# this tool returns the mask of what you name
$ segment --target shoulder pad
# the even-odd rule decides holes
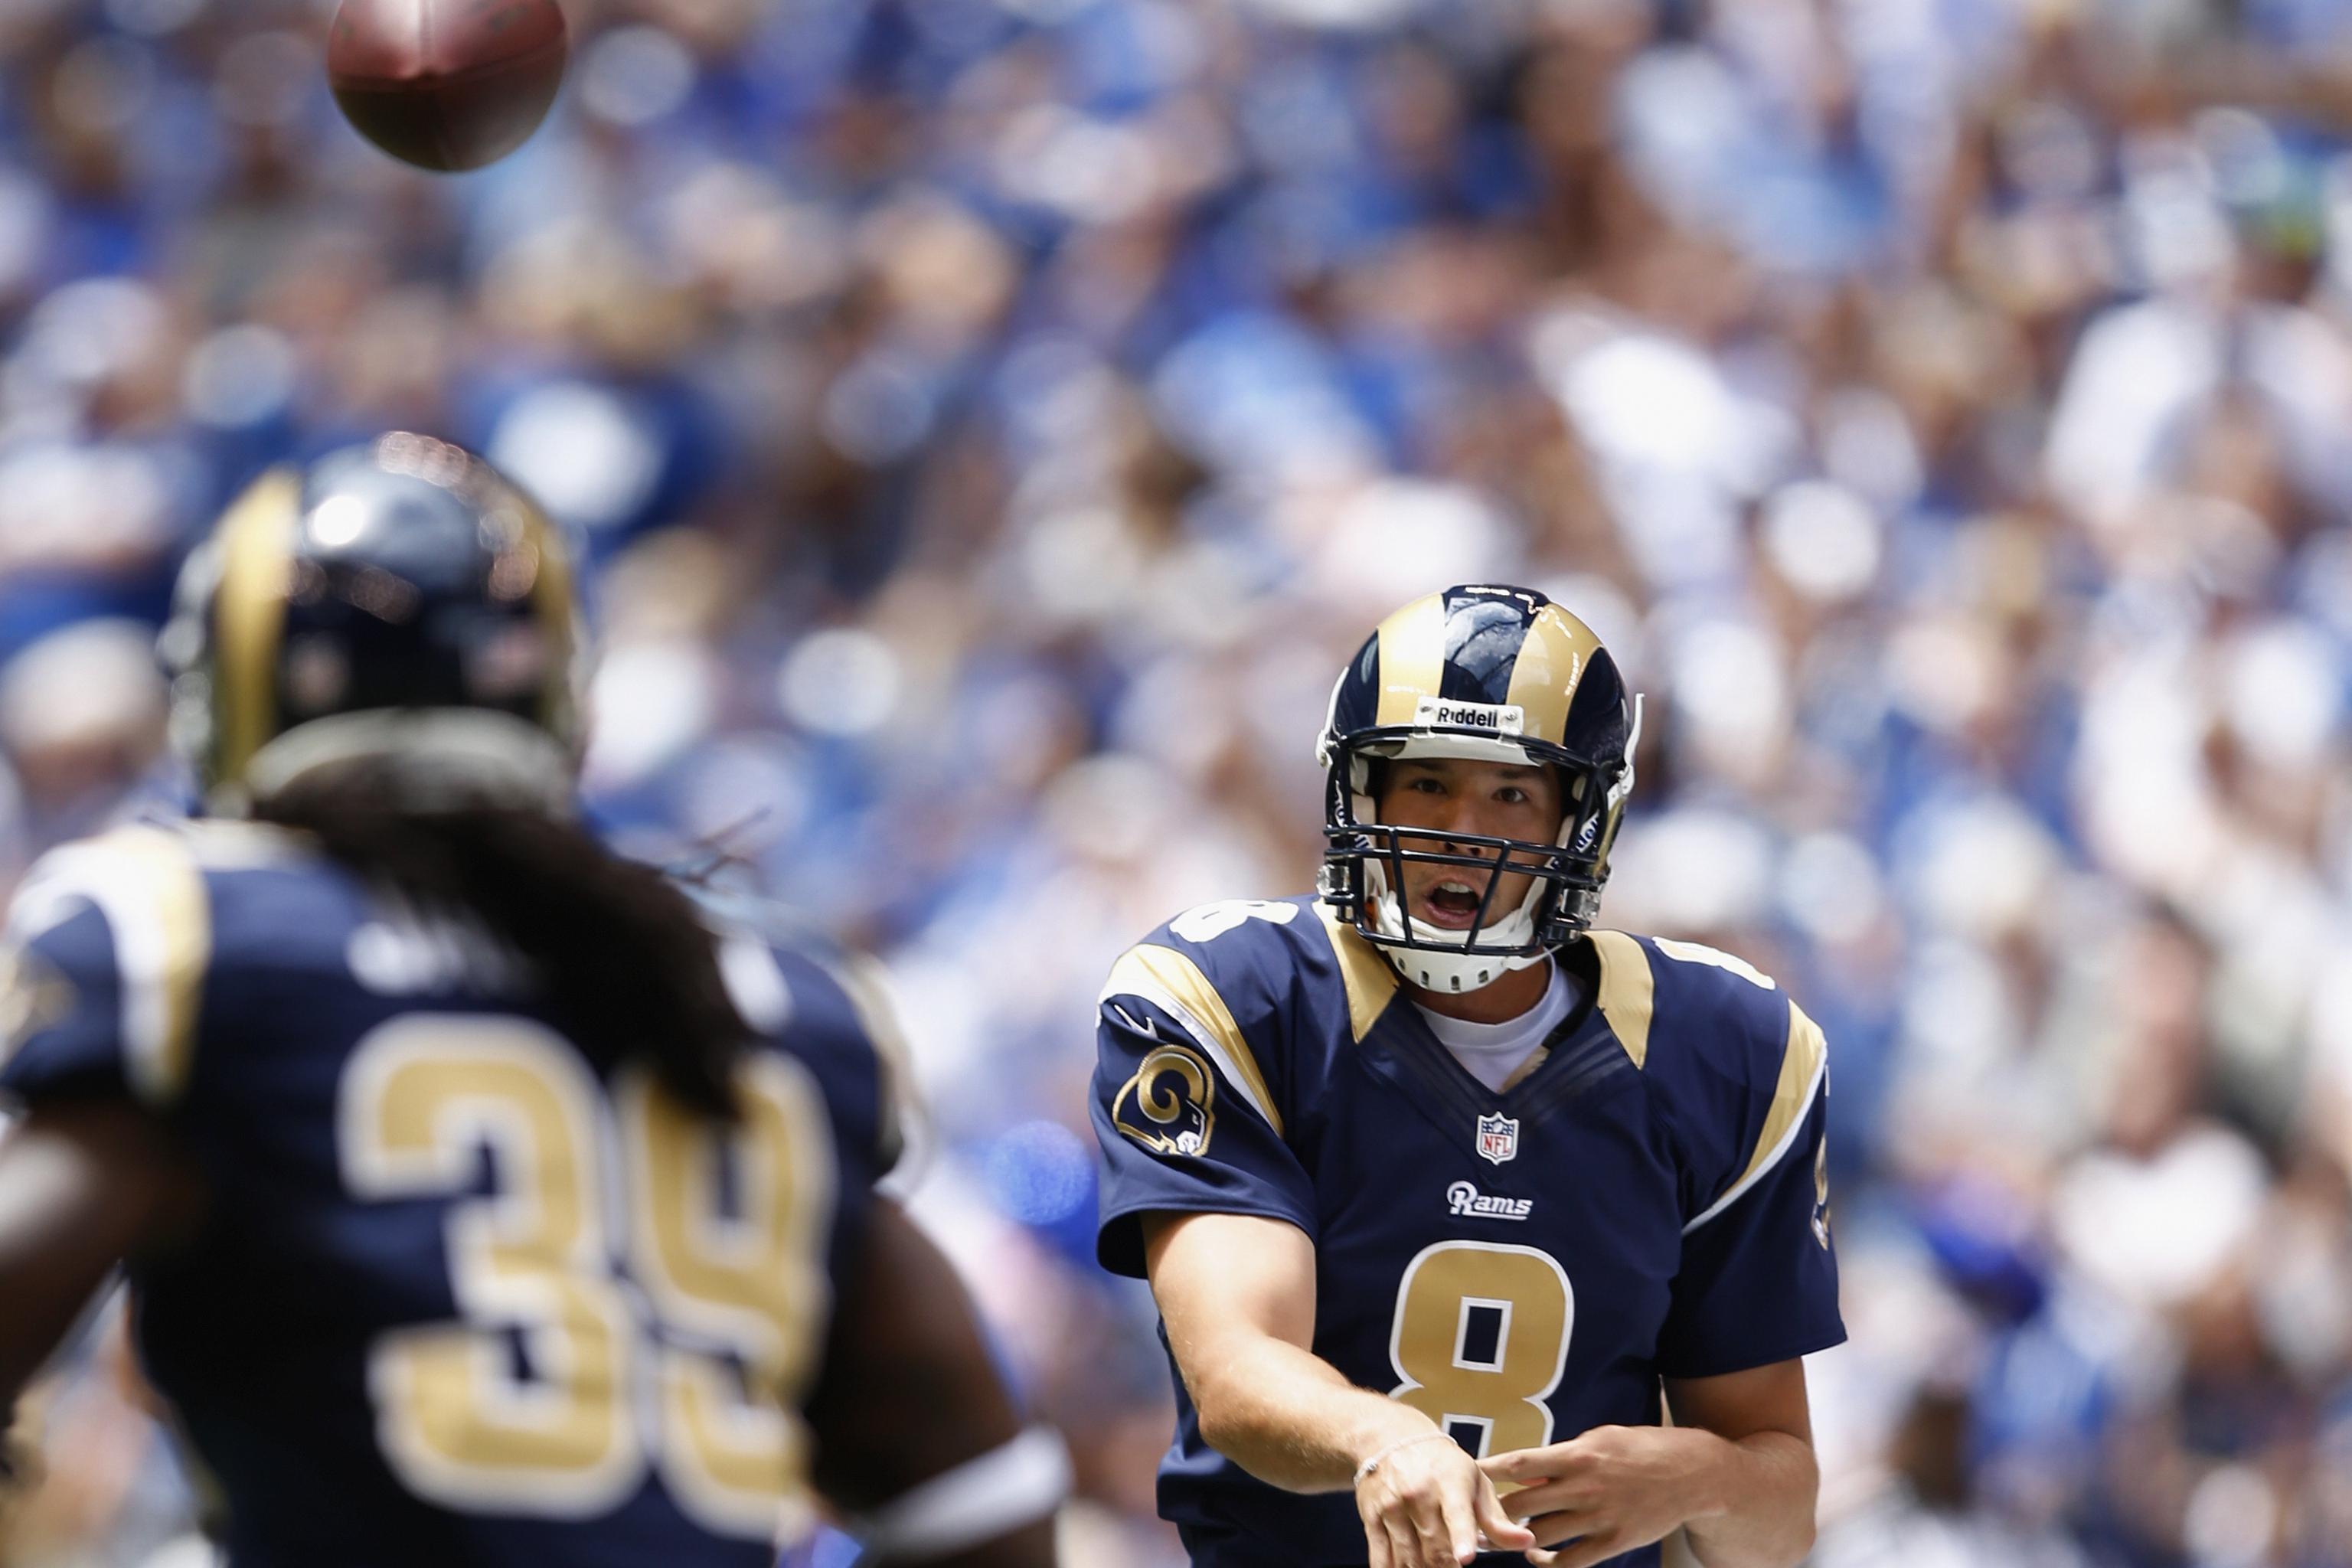
[[[1162,925],[1115,962],[1100,995],[1106,1007],[1129,997],[1155,1007],[1212,1057],[1225,1079],[1247,1098],[1278,1133],[1283,1127],[1277,1098],[1261,1062],[1274,1059],[1273,1021],[1292,993],[1300,963],[1300,942],[1323,942],[1320,926],[1303,899],[1282,900],[1228,900],[1195,907]]]
[[[105,922],[121,1002],[120,1037],[124,1077],[137,1094],[155,1104],[175,1100],[185,1085],[193,1059],[203,987],[213,947],[210,890],[187,834],[170,828],[140,825],[60,847],[38,860],[17,891],[7,919],[6,939],[12,946],[31,945],[84,908],[96,908]]]
[[[745,1022],[816,1073],[835,1122],[837,1135],[857,1151],[877,1178],[896,1166],[905,1148],[908,1075],[902,1035],[869,962],[836,953],[817,953],[736,929],[719,931],[721,974]]]
[[[1639,945],[1647,958],[1652,985],[1651,1044],[1644,1068],[1670,1071],[1697,1068],[1742,1082],[1775,1073],[1788,1029],[1790,999],[1772,978],[1737,956],[1702,944],[1664,939],[1620,937],[1619,942]]]
[[[1779,1162],[1827,1085],[1827,1045],[1822,1030],[1771,978],[1736,956],[1699,944],[1654,939],[1638,939],[1650,954],[1655,993],[1645,1074],[1663,1098],[1697,1170],[1699,1209],[1685,1228],[1695,1228],[1723,1210]]]

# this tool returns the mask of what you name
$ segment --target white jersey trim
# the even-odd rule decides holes
[[[1815,1067],[1803,1098],[1801,1110],[1791,1121],[1787,1131],[1759,1163],[1681,1230],[1685,1237],[1717,1217],[1773,1170],[1796,1143],[1809,1119],[1827,1071],[1826,1053]]]

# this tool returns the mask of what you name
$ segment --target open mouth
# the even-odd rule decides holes
[[[1468,930],[1475,923],[1483,895],[1468,882],[1456,879],[1449,879],[1430,889],[1419,901],[1422,907],[1418,912],[1430,922],[1446,929]]]

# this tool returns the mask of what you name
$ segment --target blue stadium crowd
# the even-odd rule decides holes
[[[594,812],[634,851],[765,885],[816,928],[886,962],[926,1109],[910,1200],[964,1267],[1028,1400],[1067,1432],[1079,1471],[1065,1550],[1077,1568],[1180,1563],[1151,1502],[1170,1404],[1148,1296],[1097,1271],[1086,1095],[1095,991],[1123,945],[1190,902],[1304,890],[1320,842],[1313,741],[1339,662],[1389,608],[1447,583],[1527,582],[1591,622],[1648,698],[1650,721],[1604,921],[1727,947],[1781,978],[1832,1040],[1833,1195],[1851,1343],[1811,1365],[1824,1489],[1819,1568],[2342,1568],[2352,1544],[2352,2],[2280,0],[567,0],[576,51],[554,122],[509,162],[457,179],[404,171],[341,125],[320,69],[324,0],[5,0],[0,50],[0,887],[49,844],[174,797],[151,640],[184,549],[259,466],[406,426],[484,450],[588,542],[603,646],[587,781]],[[0,1519],[0,1559],[23,1566],[198,1564],[188,1493],[106,1322],[34,1414],[48,1479]]]

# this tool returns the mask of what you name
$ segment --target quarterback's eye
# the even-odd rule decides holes
[[[1531,798],[1525,790],[1516,785],[1507,785],[1496,791],[1496,799],[1505,804],[1515,805],[1528,804]]]
[[[1422,774],[1407,779],[1404,787],[1410,792],[1430,795],[1444,794],[1444,784],[1433,774]]]

